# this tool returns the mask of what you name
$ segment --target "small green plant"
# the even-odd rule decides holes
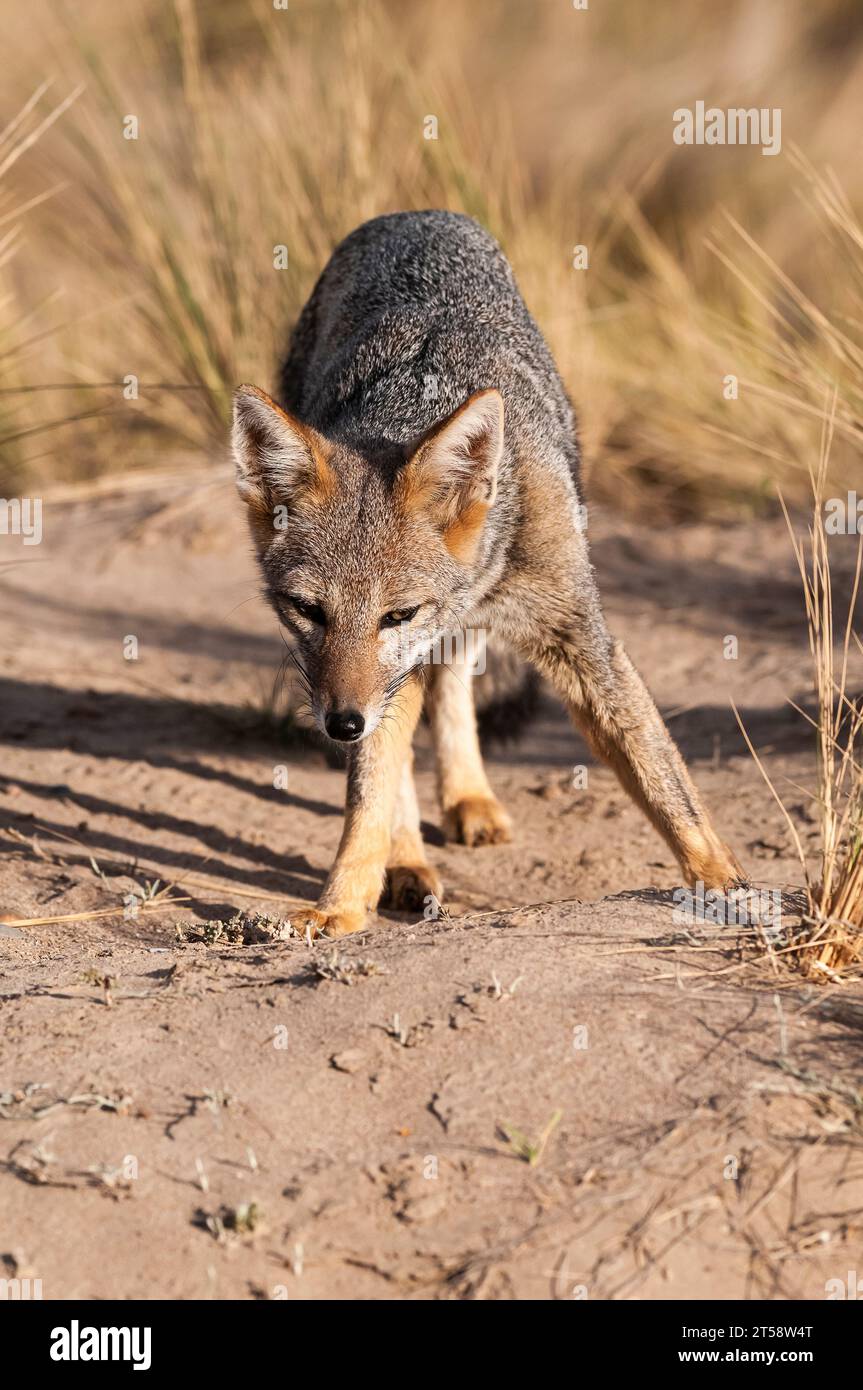
[[[521,1131],[513,1127],[501,1126],[501,1132],[517,1157],[526,1162],[532,1167],[538,1166],[550,1137],[562,1118],[562,1112],[559,1108],[552,1115],[537,1139],[532,1140]]]
[[[263,1212],[257,1201],[253,1200],[234,1206],[222,1205],[214,1213],[199,1207],[194,1216],[192,1223],[207,1231],[220,1244],[228,1244],[232,1237],[251,1237],[263,1229]]]

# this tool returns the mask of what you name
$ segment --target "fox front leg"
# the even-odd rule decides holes
[[[390,850],[392,824],[400,780],[422,705],[422,689],[417,676],[412,676],[395,696],[382,720],[374,732],[351,749],[349,756],[345,821],[338,851],[317,906],[291,913],[291,923],[298,933],[324,934],[333,938],[362,929],[368,912],[375,909],[383,886]]]
[[[391,841],[387,866],[385,895],[381,905],[396,911],[415,912],[441,904],[443,897],[443,888],[440,877],[428,861],[422,837],[420,815],[413,773],[413,754],[409,749],[402,767],[393,815]]]
[[[492,791],[485,772],[478,737],[472,685],[473,669],[471,662],[461,656],[432,667],[428,706],[436,757],[438,790],[447,838],[471,846],[509,842],[513,836],[509,816]]]

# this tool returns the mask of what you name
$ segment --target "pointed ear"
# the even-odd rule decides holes
[[[263,391],[254,386],[242,385],[236,392],[234,398],[232,441],[238,491],[250,509],[250,517],[257,528],[264,525],[272,535],[274,506],[281,505],[291,507],[303,493],[324,501],[334,488],[335,479],[328,462],[326,441],[315,430],[299,421],[285,411]]]
[[[486,515],[496,496],[498,466],[503,449],[504,407],[500,393],[492,389],[477,393],[449,417],[436,425],[422,438],[399,476],[397,484],[401,504],[407,512],[424,510],[441,526],[445,542],[455,557],[467,562],[472,558]]]

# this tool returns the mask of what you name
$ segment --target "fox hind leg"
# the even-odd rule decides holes
[[[428,707],[436,758],[438,789],[446,838],[471,846],[508,842],[511,838],[511,820],[491,789],[481,757],[472,690],[473,663],[462,656],[455,656],[451,661],[432,665],[428,699]]]
[[[614,642],[608,634],[597,603],[587,606],[587,622],[536,646],[532,658],[561,695],[576,725],[582,730],[592,750],[612,768],[626,791],[647,815],[673,851],[690,886],[700,882],[714,890],[742,884],[744,874],[732,853],[717,834],[694,786],[682,758],[645,685],[619,642]]]

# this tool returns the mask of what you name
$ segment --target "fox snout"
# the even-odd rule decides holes
[[[362,714],[354,709],[339,710],[335,709],[327,713],[324,718],[324,727],[328,736],[335,741],[342,742],[356,742],[361,738],[364,732],[366,722]]]
[[[307,689],[313,718],[318,727],[330,740],[342,744],[355,744],[372,734],[385,714],[389,703],[389,688],[386,672],[380,669],[374,652],[358,642],[355,646],[337,647],[324,658],[305,649],[303,666],[308,679]]]

